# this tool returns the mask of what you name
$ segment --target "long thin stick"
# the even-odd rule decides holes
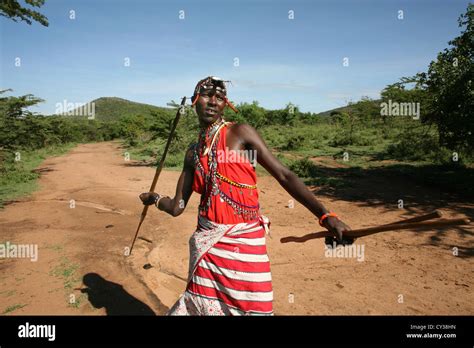
[[[428,221],[408,223],[393,224],[353,230],[345,232],[343,236],[354,237],[361,237],[381,232],[408,229],[429,228],[427,229],[461,225],[465,225],[470,223],[470,219],[445,219],[434,221]],[[328,231],[323,231],[321,232],[312,233],[299,237],[292,236],[281,238],[279,242],[283,243],[294,242],[302,243],[308,240],[326,237],[334,235]]]
[[[442,213],[440,211],[436,210],[432,212],[424,215],[413,217],[414,218],[405,219],[395,222],[387,224],[385,225],[390,225],[406,223],[419,222],[433,219],[442,217]]]
[[[182,111],[183,106],[185,105],[186,97],[183,97],[180,108],[178,108],[173,124],[171,128],[169,136],[163,153],[159,164],[156,170],[153,181],[150,188],[149,192],[154,192],[159,177],[163,167],[168,150],[174,133],[180,118]],[[131,255],[133,248],[139,232],[141,226],[147,214],[148,209],[149,205],[145,205],[142,211],[139,223],[133,240],[128,255]]]

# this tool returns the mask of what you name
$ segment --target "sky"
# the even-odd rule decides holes
[[[403,77],[426,71],[429,64],[460,32],[457,21],[460,14],[466,11],[468,0],[326,0],[322,1],[300,0],[181,1],[131,0],[47,0],[45,5],[38,10],[49,19],[49,28],[36,23],[31,25],[0,17],[0,89],[13,88],[12,95],[32,94],[46,101],[30,110],[48,115],[55,113],[59,103],[86,103],[100,97],[117,97],[159,106],[186,96],[190,97],[198,80],[210,75],[233,81],[228,88],[229,99],[237,103],[257,101],[264,107],[270,109],[284,108],[290,101],[305,112],[320,112],[345,105],[364,96],[377,98],[383,88]]]

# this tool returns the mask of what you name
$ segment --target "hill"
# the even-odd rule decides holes
[[[94,114],[96,120],[108,121],[117,120],[125,116],[149,115],[152,111],[160,113],[168,113],[172,110],[171,108],[159,107],[143,103],[135,102],[120,98],[114,97],[101,97],[71,111],[68,115],[73,115],[78,116],[82,115],[86,117],[87,115]]]
[[[321,117],[328,117],[333,113],[344,113],[344,112],[348,113],[353,110],[353,104],[350,104],[345,106],[332,109],[318,113],[317,115]],[[375,99],[373,100],[367,101],[372,104],[376,107],[380,107],[379,106],[382,101],[381,99]]]
[[[322,112],[318,113],[317,115],[321,117],[328,117],[334,112],[340,112],[338,113],[346,112],[350,111],[350,106],[342,106],[344,107],[340,107],[332,109]]]

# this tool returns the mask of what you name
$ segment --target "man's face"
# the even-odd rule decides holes
[[[215,122],[218,118],[222,116],[223,111],[226,105],[225,96],[220,90],[212,89],[207,91],[203,91],[200,95],[196,103],[196,111],[198,115],[200,124],[204,126]]]

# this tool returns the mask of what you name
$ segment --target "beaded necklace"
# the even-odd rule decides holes
[[[227,178],[217,171],[217,146],[220,136],[220,130],[229,123],[222,119],[215,122],[205,129],[200,131],[198,143],[195,147],[193,156],[197,171],[204,179],[204,187],[201,202],[199,206],[199,210],[201,214],[207,212],[212,202],[212,196],[219,195],[221,202],[225,202],[231,206],[235,214],[241,215],[248,219],[258,217],[259,204],[254,206],[246,205],[233,199],[229,196],[220,190],[220,186],[221,182],[225,182],[231,185],[230,192],[232,192],[232,186],[239,188],[241,194],[243,189],[251,189],[251,195],[253,191],[258,186],[238,183]],[[208,173],[206,174],[200,161],[199,154],[208,155]]]
[[[199,135],[199,143],[203,145],[201,148],[201,154],[205,156],[209,151],[212,144],[216,139],[216,136],[218,136],[217,131],[227,122],[223,119],[218,119],[206,128],[207,129],[202,128]]]

